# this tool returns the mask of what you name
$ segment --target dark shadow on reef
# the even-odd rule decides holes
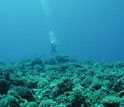
[[[43,60],[39,58],[35,58],[25,59],[19,62],[11,63],[0,63],[0,107],[124,107],[124,62],[119,62],[111,64],[102,63],[95,63],[91,61],[87,60],[83,61],[84,62],[79,62],[64,55],[59,55],[54,58],[50,58],[44,61]]]

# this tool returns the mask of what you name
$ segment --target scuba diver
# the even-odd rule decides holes
[[[55,31],[53,30],[54,28],[54,14],[53,16],[54,12],[54,9],[52,5],[52,2],[54,1],[48,0],[40,0],[41,2],[41,6],[42,10],[44,13],[46,20],[49,25],[48,27],[49,29],[50,45],[51,45],[51,55],[52,57],[56,56],[56,55],[58,52],[58,47],[57,40],[55,35]]]
[[[57,50],[57,42],[54,31],[50,30],[49,33],[50,38],[51,50],[51,56],[55,56],[56,55],[58,51]]]

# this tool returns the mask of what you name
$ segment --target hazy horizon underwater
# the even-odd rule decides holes
[[[124,5],[124,0],[54,0],[0,0],[0,107],[124,107]]]
[[[78,1],[70,0],[36,0],[38,1],[30,0],[2,0],[0,3],[0,51],[0,61],[18,61],[25,58],[29,57],[40,56],[44,59],[51,57],[51,43],[49,32],[52,31],[55,33],[57,44],[58,49],[60,54],[65,54],[82,61],[82,60],[87,59],[99,62],[115,62],[124,60],[124,41],[123,43],[124,37],[124,29],[123,31],[124,25],[124,12],[123,14],[124,6],[123,7],[124,0],[115,1],[117,0],[93,0],[95,1],[89,0],[76,0]]]

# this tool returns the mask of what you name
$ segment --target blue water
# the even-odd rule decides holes
[[[100,62],[110,62],[123,61],[124,59],[124,4],[124,0],[45,0],[48,2],[44,6],[50,14],[48,15],[45,14],[41,4],[41,0],[0,0],[0,61],[16,61],[26,57],[37,56],[41,56],[42,58],[46,58],[50,57],[50,44],[49,31],[53,26],[58,41],[58,45],[61,45],[60,53],[65,54],[78,59],[81,60],[85,59],[89,59]]]

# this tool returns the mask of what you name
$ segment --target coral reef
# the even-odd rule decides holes
[[[35,58],[25,59],[19,62],[11,63],[5,63],[1,62],[0,65],[0,107],[124,107],[124,62],[119,62],[111,64],[101,63],[96,63],[89,60],[86,60],[82,62],[79,62],[73,59],[69,58],[69,56],[59,55],[54,58],[50,58],[44,61],[43,60],[39,58]]]

